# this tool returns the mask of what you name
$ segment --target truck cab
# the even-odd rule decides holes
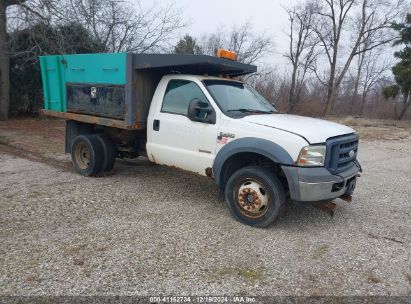
[[[128,95],[130,104],[125,106],[130,117],[123,116],[124,121],[93,113],[88,104],[98,101],[99,84],[82,86],[79,92],[75,93],[70,89],[66,99],[71,98],[75,104],[79,98],[86,98],[83,107],[66,105],[71,111],[54,111],[46,108],[44,113],[67,119],[66,152],[71,153],[74,166],[79,173],[88,176],[113,169],[114,158],[146,155],[151,162],[192,172],[214,179],[219,190],[225,197],[228,208],[234,218],[246,224],[259,227],[266,227],[276,219],[282,207],[289,199],[300,202],[314,203],[331,201],[336,198],[350,199],[355,187],[357,175],[361,169],[356,157],[358,150],[358,136],[353,129],[333,122],[281,113],[249,85],[232,77],[248,73],[253,70],[252,66],[233,63],[227,58],[219,58],[212,67],[199,69],[200,62],[196,65],[165,65],[170,69],[154,69],[149,73],[140,71],[136,81],[130,82],[144,84],[138,88],[124,86],[124,104]],[[112,108],[115,94],[113,89],[112,93],[99,100],[106,103]],[[111,111],[119,116],[123,110],[116,108]],[[41,69],[48,70],[44,61]],[[100,92],[106,92],[109,88],[102,88]],[[132,67],[145,65],[133,63]],[[139,124],[139,118],[144,117],[143,122]],[[72,86],[76,88],[80,85],[76,83]]]

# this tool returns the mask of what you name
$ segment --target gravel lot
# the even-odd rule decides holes
[[[6,154],[0,154],[0,295],[105,295],[111,294],[134,295],[184,294],[231,295],[411,295],[411,216],[411,138],[394,141],[361,142],[359,155],[365,171],[358,183],[356,194],[351,204],[338,200],[334,217],[311,207],[298,207],[290,204],[276,223],[268,229],[256,229],[238,223],[231,218],[212,181],[189,173],[149,164],[146,160],[118,163],[115,175],[97,178],[84,178],[72,172]]]

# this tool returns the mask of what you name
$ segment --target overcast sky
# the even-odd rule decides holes
[[[287,16],[281,5],[290,5],[297,0],[208,0],[204,1],[192,0],[162,0],[157,2],[160,5],[167,5],[167,3],[174,3],[183,10],[183,17],[185,21],[189,23],[186,32],[195,37],[200,37],[204,34],[216,31],[220,27],[226,25],[228,32],[233,24],[241,25],[251,20],[256,32],[265,32],[273,40],[276,52],[264,60],[273,65],[284,61],[279,54],[283,52],[287,46],[287,39],[284,33],[287,27]],[[153,4],[153,0],[141,0],[141,4],[149,6]]]

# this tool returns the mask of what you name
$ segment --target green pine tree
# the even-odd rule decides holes
[[[402,109],[397,119],[402,119],[404,116],[411,103],[411,33],[411,14],[409,13],[406,18],[406,23],[394,24],[393,28],[399,31],[400,37],[393,45],[405,45],[404,49],[394,53],[394,56],[399,59],[399,62],[393,66],[392,70],[396,84],[385,88],[384,87],[383,94],[385,98],[393,98],[402,97]]]
[[[177,54],[200,54],[202,53],[201,49],[197,44],[196,40],[194,38],[187,34],[178,42],[174,49],[174,53]]]

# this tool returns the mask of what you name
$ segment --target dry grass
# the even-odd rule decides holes
[[[79,253],[84,250],[87,246],[88,245],[83,243],[81,244],[80,244],[68,246],[65,247],[64,250],[65,253],[70,255],[74,255]]]
[[[335,121],[342,124],[347,125],[353,126],[370,127],[395,127],[399,128],[410,129],[411,127],[411,121],[405,120],[397,121],[399,120],[387,120],[377,119],[361,118],[357,118],[352,116],[348,116],[343,118],[337,119]]]
[[[14,119],[0,122],[0,144],[6,145],[27,151],[37,153],[45,157],[52,158],[64,155],[65,122],[63,120],[51,119],[42,119],[29,118],[25,119]]]
[[[408,138],[411,134],[410,130],[405,130],[396,128],[368,127],[355,127],[355,128],[359,135],[362,140],[374,141],[379,140],[400,140]]]
[[[223,268],[225,269],[220,269],[215,272],[215,274],[219,277],[239,277],[246,280],[253,281],[260,280],[262,277],[265,270],[264,268],[255,269],[247,268]]]
[[[0,144],[7,145],[10,143],[10,138],[9,136],[1,135],[0,136]]]
[[[405,139],[411,136],[411,121],[380,120],[374,119],[356,118],[349,116],[344,118],[338,119],[334,119],[335,122],[349,126],[355,129],[358,133],[361,139],[370,141],[381,140],[400,140]]]
[[[373,283],[376,284],[381,283],[384,281],[381,278],[375,275],[370,273],[369,275],[368,273],[367,279],[369,283]]]
[[[329,246],[324,244],[316,248],[313,254],[312,258],[315,259],[319,259],[328,252],[329,248]]]

